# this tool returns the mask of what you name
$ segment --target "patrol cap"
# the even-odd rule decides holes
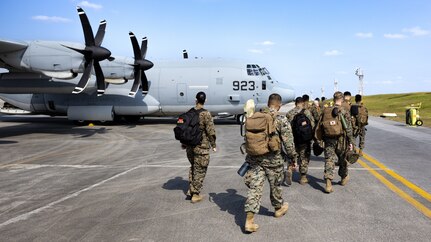
[[[353,164],[356,163],[359,158],[359,154],[358,154],[355,152],[351,150],[347,150],[345,158],[346,160],[349,164]]]

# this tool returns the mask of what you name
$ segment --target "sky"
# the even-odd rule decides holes
[[[108,0],[41,0],[29,1],[1,0],[0,5],[0,39],[15,40],[53,40],[85,43],[75,6],[80,6],[86,11],[95,33],[100,20],[107,19],[107,27],[103,46],[111,50],[114,56],[133,56],[128,32],[133,31],[139,38],[147,36],[149,41],[147,59],[152,60],[180,59],[185,48],[191,57],[238,59],[255,63],[267,67],[273,78],[286,82],[295,88],[297,95],[307,93],[314,97],[323,95],[330,96],[334,91],[334,80],[338,81],[338,90],[358,93],[358,78],[355,74],[355,69],[360,66],[364,73],[364,95],[431,91],[431,0],[364,0],[360,1],[346,0],[288,0],[282,1],[268,0],[264,1],[248,0]]]

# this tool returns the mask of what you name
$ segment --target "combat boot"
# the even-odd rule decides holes
[[[282,207],[275,211],[275,217],[278,218],[284,216],[288,210],[288,203],[286,202],[284,202],[282,206]]]
[[[333,191],[332,185],[332,181],[330,179],[326,179],[326,183],[325,192],[328,193],[332,193]]]
[[[308,183],[308,179],[306,175],[307,174],[302,174],[299,182],[302,186],[303,185],[307,183]]]
[[[290,186],[292,183],[292,171],[289,167],[284,173],[284,180],[282,184],[282,185],[286,186]]]
[[[342,178],[340,184],[343,186],[345,186],[347,183],[349,179],[349,175],[345,176],[347,177]]]
[[[361,156],[362,158],[363,154],[363,150],[361,148],[359,151],[359,156]]]
[[[250,212],[247,212],[247,214],[245,226],[245,231],[250,233],[255,232],[257,231],[259,227],[258,225],[254,223],[254,213]]]
[[[202,196],[198,194],[193,194],[192,198],[191,199],[191,203],[197,203],[203,200],[203,196]]]
[[[186,200],[191,200],[191,198],[192,198],[190,189],[189,188],[186,194]]]

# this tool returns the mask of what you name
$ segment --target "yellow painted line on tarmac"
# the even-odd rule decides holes
[[[394,192],[413,206],[419,211],[429,218],[431,219],[431,210],[421,203],[396,186],[376,171],[372,169],[371,168],[370,166],[363,161],[358,159],[358,163],[365,168],[369,168],[369,172],[373,175],[381,182]]]
[[[364,153],[364,157],[375,165],[383,170],[388,174],[403,184],[410,189],[426,199],[431,202],[431,194],[427,193],[426,191],[414,184],[409,181],[394,171],[387,168],[387,167],[377,160],[369,155]]]

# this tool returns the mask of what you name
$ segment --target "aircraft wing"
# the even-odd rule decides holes
[[[10,52],[21,50],[27,48],[28,46],[26,43],[9,41],[7,40],[0,40],[0,54]]]

